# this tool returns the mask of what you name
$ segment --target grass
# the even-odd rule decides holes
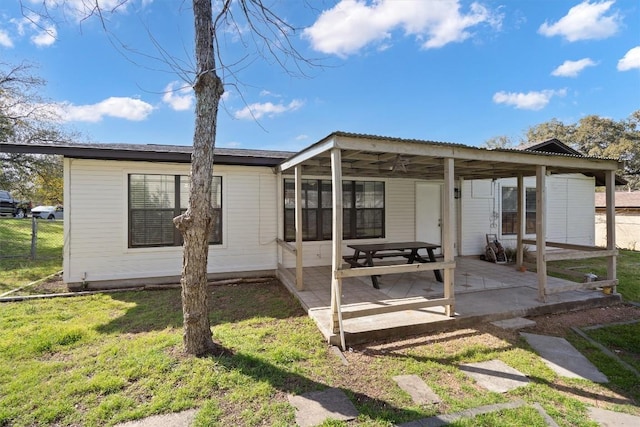
[[[61,270],[62,262],[63,234],[63,222],[41,220],[37,222],[38,227],[36,260],[29,259],[31,251],[31,232],[32,224],[30,219],[16,219],[0,218],[0,239],[2,249],[0,253],[0,294],[47,276]]]
[[[533,404],[538,401],[561,426],[590,426],[585,401],[588,397],[625,412],[640,413],[633,400],[640,398],[637,381],[611,374],[617,367],[608,359],[599,359],[588,347],[585,351],[613,380],[607,385],[557,378],[517,335],[492,329],[466,329],[393,342],[364,345],[344,354],[350,364],[346,367],[330,351],[311,321],[279,282],[212,288],[212,309],[210,313],[215,338],[231,351],[227,356],[196,358],[181,353],[182,316],[179,290],[132,292],[3,304],[0,323],[0,425],[20,426],[69,425],[103,426],[157,414],[197,408],[196,426],[261,425],[285,426],[294,424],[295,413],[285,396],[336,386],[344,390],[359,411],[359,418],[347,424],[329,421],[324,425],[385,426],[517,399]],[[531,384],[505,394],[486,392],[460,371],[459,364],[499,359],[532,378]],[[544,425],[540,414],[528,406],[458,421],[454,425],[512,425]],[[436,406],[417,406],[391,379],[398,374],[418,374],[443,400]]]
[[[607,326],[595,329],[590,329],[584,332],[593,339],[606,347],[631,366],[640,372],[640,322],[636,322],[629,324],[624,324]]]
[[[617,259],[617,276],[619,283],[616,290],[621,294],[625,300],[640,302],[640,251],[620,250]],[[556,267],[564,269],[569,269],[586,274],[593,273],[601,277],[606,277],[606,258],[592,258],[594,259],[582,260],[556,261],[548,263],[549,267]],[[575,277],[564,276],[552,273],[552,275],[557,275],[570,280],[575,280]]]
[[[348,362],[346,367],[328,348],[314,324],[284,288],[276,282],[211,287],[211,321],[215,339],[230,351],[226,356],[197,358],[182,354],[182,310],[179,290],[132,292],[1,304],[0,316],[0,426],[102,426],[196,407],[196,426],[257,425],[289,426],[295,423],[294,409],[288,404],[287,395],[335,387],[343,389],[361,415],[352,422],[326,421],[325,426],[388,426],[445,413],[457,412],[480,406],[522,400],[530,404],[539,403],[560,426],[593,426],[587,415],[587,405],[596,405],[627,413],[640,414],[640,381],[578,335],[570,334],[566,337],[611,380],[607,385],[557,377],[517,334],[484,325],[473,328],[357,347],[344,355]],[[504,394],[487,392],[461,372],[459,364],[499,359],[530,377],[530,384]],[[4,260],[0,272],[0,288],[22,285],[61,268],[60,259],[28,261]],[[593,338],[631,358],[623,359],[632,364],[640,359],[638,323],[587,331]],[[545,425],[542,416],[531,405],[455,421],[454,426]],[[399,374],[418,374],[443,400],[437,405],[418,406],[391,379]],[[637,266],[640,261],[638,253],[621,251],[618,272],[624,298],[640,300]]]

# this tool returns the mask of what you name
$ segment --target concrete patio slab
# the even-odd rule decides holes
[[[531,272],[517,272],[513,266],[495,264],[467,257],[457,257],[456,261],[455,284],[455,317],[446,317],[443,307],[408,309],[382,314],[344,319],[343,325],[347,346],[384,339],[395,339],[407,336],[475,326],[482,323],[526,316],[534,316],[610,305],[620,302],[620,295],[605,295],[600,291],[582,290],[555,292],[575,283],[549,276],[549,289],[554,292],[543,302],[539,300],[536,274]],[[342,285],[342,306],[344,311],[388,305],[402,304],[402,300],[394,297],[432,299],[443,298],[443,285],[435,280],[431,272],[384,275],[379,281],[380,289],[373,288],[370,277],[356,277],[344,279]],[[340,337],[333,332],[330,309],[331,293],[331,273],[330,266],[304,267],[304,290],[295,289],[295,270],[281,269],[277,272],[282,282],[298,299],[328,341],[334,345],[340,345]]]
[[[467,375],[475,380],[481,386],[490,391],[500,393],[504,393],[514,389],[529,384],[529,379],[522,373],[499,360],[492,360],[484,362],[466,364],[460,365],[460,369]]]
[[[399,387],[410,395],[415,403],[420,405],[427,404],[435,404],[441,401],[439,397],[421,378],[416,375],[403,375],[399,376],[394,376],[393,380],[397,383]]]
[[[640,416],[611,411],[600,408],[590,407],[589,410],[589,414],[591,419],[596,422],[602,427],[635,427],[640,426]]]
[[[525,333],[520,333],[540,356],[543,360],[554,372],[563,377],[585,379],[600,383],[608,383],[608,378],[603,374],[583,355],[574,348],[567,340],[563,338]]]
[[[537,322],[521,317],[516,318],[508,319],[492,322],[490,323],[493,325],[500,328],[510,330],[514,330],[526,328],[535,326]]]
[[[159,426],[166,427],[187,427],[191,426],[195,418],[197,411],[196,409],[193,409],[180,412],[161,415],[157,415],[138,420],[117,424],[114,427],[155,427]]]
[[[341,389],[331,388],[326,390],[306,393],[302,395],[288,395],[289,403],[296,408],[296,424],[301,427],[309,427],[316,426],[323,423],[327,419],[346,421],[354,419],[358,416],[358,411]]]

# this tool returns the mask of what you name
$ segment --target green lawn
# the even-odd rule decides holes
[[[294,412],[285,395],[333,387],[343,388],[361,414],[351,426],[387,426],[435,415],[518,399],[539,403],[562,426],[592,426],[587,417],[585,397],[592,397],[607,407],[639,414],[640,384],[618,374],[616,363],[585,351],[613,381],[604,385],[583,381],[562,379],[555,376],[516,334],[481,325],[477,328],[420,337],[416,339],[357,347],[346,355],[347,367],[329,350],[314,324],[282,286],[276,282],[212,288],[211,319],[215,338],[232,352],[224,357],[194,358],[181,353],[181,307],[179,290],[132,292],[2,304],[0,323],[0,425],[18,426],[49,425],[110,425],[155,414],[198,408],[197,425],[293,425]],[[503,395],[484,391],[458,369],[459,364],[497,358],[531,377],[532,384]],[[418,374],[443,400],[435,406],[418,406],[392,382],[393,375]],[[498,420],[509,420],[510,425],[542,425],[540,415],[527,407],[480,416],[469,422],[462,420],[454,425],[500,425]]]
[[[578,335],[569,333],[566,337],[612,380],[608,385],[557,377],[517,334],[480,324],[475,328],[430,335],[393,342],[359,346],[346,353],[347,367],[330,351],[316,327],[282,285],[276,282],[213,287],[210,314],[215,339],[230,351],[227,356],[198,358],[182,354],[182,318],[180,290],[132,292],[0,304],[0,426],[99,426],[197,407],[196,426],[285,426],[294,425],[294,411],[285,396],[330,387],[342,388],[361,414],[353,423],[326,422],[325,426],[388,426],[431,416],[520,399],[532,404],[539,403],[560,426],[594,426],[587,416],[587,404],[602,406],[619,411],[640,414],[640,381]],[[529,376],[532,383],[502,395],[485,391],[460,371],[459,364],[499,359]],[[24,284],[62,268],[60,259],[1,261],[0,288]],[[591,330],[589,334],[613,350],[624,351],[625,360],[632,365],[640,357],[638,324]],[[458,421],[453,425],[503,425],[526,426],[545,425],[540,414],[529,406]],[[418,374],[443,400],[437,405],[418,406],[392,380],[393,375]],[[622,250],[618,268],[620,288],[626,299],[640,300],[638,278],[639,253]],[[60,227],[62,223],[49,223],[51,227]],[[592,270],[599,275],[595,262]]]
[[[30,259],[31,251],[31,236],[32,224],[30,219],[16,219],[0,218],[0,242],[2,242],[0,252],[0,294],[24,285],[62,270],[63,229],[63,221],[38,220],[37,244],[36,259]]]
[[[617,275],[619,283],[617,291],[622,294],[624,300],[640,302],[640,251],[620,250],[617,259]],[[585,260],[555,261],[548,263],[549,267],[557,267],[565,269],[569,268],[576,272],[585,273],[593,273],[601,277],[606,277],[606,258],[594,258]],[[575,278],[563,276],[571,280],[575,280]]]

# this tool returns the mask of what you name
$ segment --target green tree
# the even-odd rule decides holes
[[[490,149],[513,148],[514,146],[513,140],[508,136],[503,135],[490,138],[483,143],[483,147]]]
[[[534,143],[543,142],[555,138],[567,144],[573,139],[573,135],[574,129],[573,125],[567,125],[554,118],[551,120],[528,128],[525,137],[522,141],[524,143]]]
[[[39,94],[45,81],[33,75],[33,67],[27,64],[13,65],[0,62],[0,142],[43,143],[70,142],[78,137],[59,126],[56,116]],[[57,156],[1,152],[0,157],[0,187],[12,191],[14,196],[21,199],[57,204],[62,204],[63,191],[59,183],[62,179],[62,160]]]
[[[582,118],[576,123],[570,124],[565,124],[555,118],[549,121],[528,128],[523,142],[541,142],[553,138],[557,139],[588,156],[613,158],[623,160],[625,166],[617,173],[629,182],[628,189],[640,189],[640,110],[636,110],[625,120],[617,121],[595,115],[589,115]]]

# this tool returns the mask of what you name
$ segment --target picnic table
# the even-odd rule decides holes
[[[407,263],[411,264],[415,262],[425,263],[430,262],[436,262],[434,250],[440,248],[440,245],[424,242],[414,241],[412,242],[399,242],[372,244],[351,244],[346,246],[355,250],[353,255],[343,257],[353,268],[362,267],[370,267],[374,266],[373,258],[378,259],[397,257],[403,257],[407,259]],[[377,274],[371,276],[374,288],[379,289],[378,278]],[[434,274],[437,281],[442,282],[442,276],[440,270],[434,270]],[[427,259],[418,253],[422,249],[427,250]]]

